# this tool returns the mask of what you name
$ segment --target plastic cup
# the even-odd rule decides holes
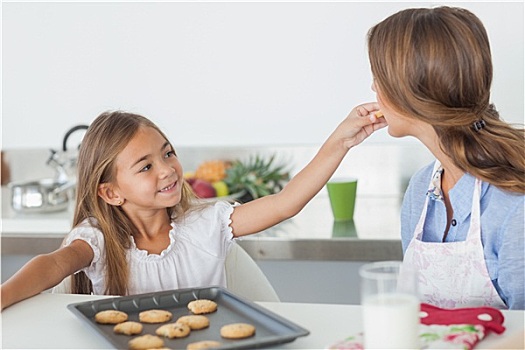
[[[419,333],[420,315],[420,304],[417,292],[417,279],[414,271],[405,266],[399,261],[385,261],[366,264],[359,269],[361,292],[361,298],[364,338],[364,349],[420,349]]]
[[[357,180],[356,178],[342,178],[340,179],[334,179],[329,181],[326,186],[328,192],[333,215],[335,221],[342,221],[353,220],[355,204],[356,200]]]
[[[332,231],[332,237],[358,237],[357,232],[355,224],[353,220],[346,220],[344,221],[335,221],[333,222]]]

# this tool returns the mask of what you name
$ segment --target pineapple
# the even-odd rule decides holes
[[[229,166],[228,162],[220,160],[209,160],[211,161],[206,161],[200,164],[193,175],[193,177],[212,183],[223,180],[226,176],[226,170]]]
[[[226,176],[223,181],[226,183],[231,193],[235,193],[243,191],[247,192],[242,201],[247,201],[279,192],[290,178],[289,173],[284,169],[284,165],[274,165],[275,155],[266,160],[259,156],[251,157],[245,162],[238,160],[234,161],[231,166],[226,171]]]

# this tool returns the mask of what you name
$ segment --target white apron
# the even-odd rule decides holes
[[[421,216],[415,230],[414,235],[405,252],[403,264],[414,267],[418,273],[420,301],[444,308],[450,308],[484,306],[490,306],[501,309],[507,309],[492,283],[486,266],[481,238],[480,213],[481,180],[476,179],[473,195],[470,225],[466,240],[459,242],[423,242],[422,237],[429,199],[427,196]],[[440,166],[439,162],[435,163],[434,173]]]

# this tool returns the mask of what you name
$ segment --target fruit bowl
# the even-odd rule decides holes
[[[207,160],[199,164],[195,171],[185,172],[184,177],[197,197],[209,201],[215,201],[220,200],[246,202],[265,196],[277,193],[285,186],[290,177],[285,165],[283,164],[278,165],[274,163],[275,155],[267,159],[260,156],[250,157],[247,161],[235,160],[221,160],[217,159]]]

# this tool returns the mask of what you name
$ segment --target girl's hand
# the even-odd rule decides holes
[[[341,132],[341,136],[344,141],[344,146],[348,149],[360,143],[375,131],[385,127],[388,125],[385,118],[378,118],[374,113],[379,111],[379,106],[376,102],[371,102],[358,105],[352,110],[344,121],[339,126],[336,131],[337,133]]]

